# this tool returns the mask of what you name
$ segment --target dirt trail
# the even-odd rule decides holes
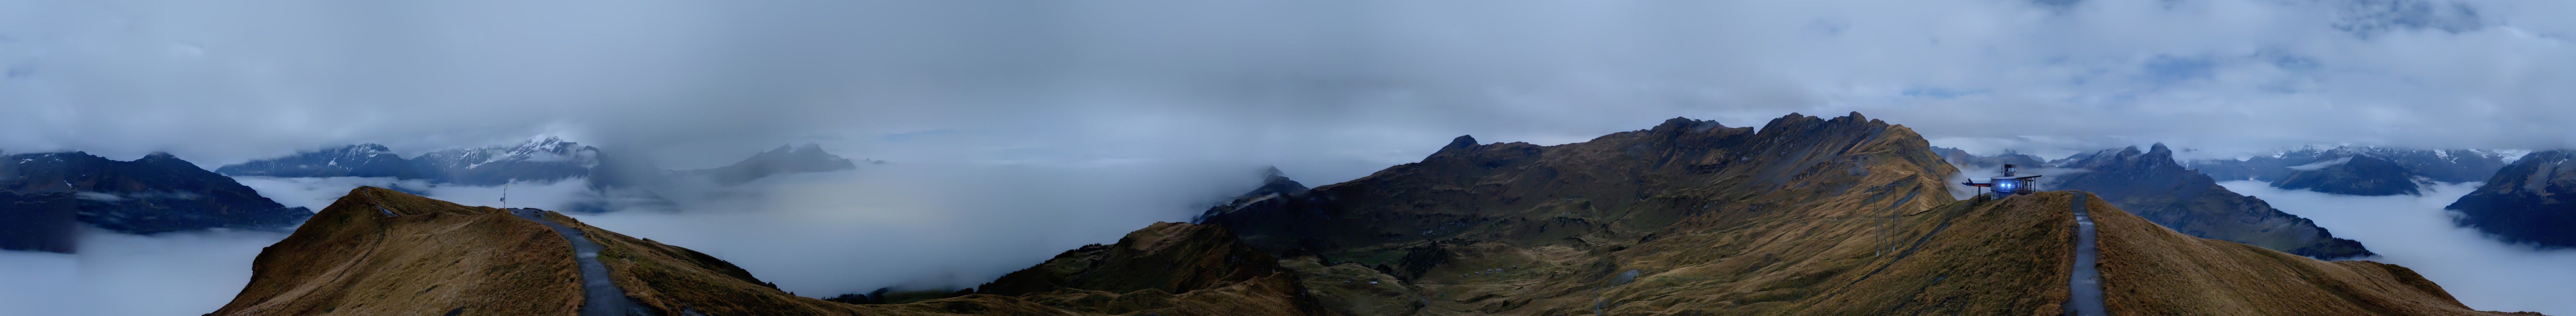
[[[2068,314],[2079,316],[2101,316],[2108,315],[2105,308],[2102,283],[2097,267],[2098,251],[2096,245],[2097,234],[2095,225],[2086,209],[2086,204],[2092,195],[2078,193],[2071,206],[2077,223],[2076,255],[2069,287],[2070,291],[2069,301],[2066,307]]]
[[[574,246],[576,260],[579,264],[585,295],[585,301],[580,309],[580,316],[605,316],[650,315],[654,314],[642,308],[625,295],[623,290],[610,280],[607,268],[596,259],[604,247],[588,239],[580,230],[570,228],[554,222],[543,219],[548,211],[521,208],[510,210],[512,214],[550,227]]]

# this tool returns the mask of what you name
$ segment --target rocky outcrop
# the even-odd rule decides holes
[[[0,217],[29,219],[1,225],[31,229],[27,231],[0,234],[0,244],[33,245],[22,249],[68,252],[68,229],[77,223],[63,221],[63,214],[72,214],[72,220],[116,232],[146,234],[219,228],[254,230],[282,230],[293,227],[312,213],[307,209],[285,207],[224,176],[198,168],[194,164],[166,154],[153,154],[134,161],[117,161],[80,152],[63,153],[19,154],[0,156],[0,193]]]
[[[2335,194],[2373,196],[2400,195],[2421,195],[2411,171],[2393,162],[2369,156],[2351,156],[2306,165],[2287,168],[2293,170],[2273,185],[2279,188],[2293,190],[2307,190]]]
[[[2347,239],[2334,238],[2330,232],[2313,224],[2311,220],[2279,211],[2260,199],[2235,193],[2220,186],[2210,177],[2184,168],[2172,158],[2172,151],[2160,143],[2144,152],[2134,147],[2078,155],[2059,167],[2084,171],[2043,177],[2043,188],[2054,190],[2080,190],[2098,194],[2112,204],[2151,221],[2193,236],[2243,243],[2300,255],[2322,258],[2348,258],[2374,255],[2357,242]]]
[[[2461,213],[2456,222],[2463,226],[2472,227],[2510,242],[2529,243],[2551,248],[2576,247],[2576,151],[2556,150],[2531,153],[2514,162],[2485,182],[2481,187],[2445,208]]]
[[[773,150],[757,154],[742,161],[726,166],[717,168],[687,171],[682,173],[704,176],[717,183],[729,185],[739,184],[776,174],[810,172],[820,172],[853,169],[857,166],[851,160],[824,152],[817,144],[807,144],[800,146],[782,146]]]

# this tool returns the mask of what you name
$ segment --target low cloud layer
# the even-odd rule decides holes
[[[80,254],[65,254],[0,250],[0,306],[6,306],[11,314],[42,315],[195,315],[212,312],[230,301],[250,279],[252,261],[261,249],[285,238],[285,233],[227,231],[168,233],[149,236],[128,235],[97,229],[83,229]]]
[[[2357,196],[2328,194],[2302,190],[2284,191],[2259,181],[2221,182],[2229,190],[2262,198],[2280,210],[2314,220],[2317,225],[2330,230],[2337,237],[2357,240],[2382,257],[2367,260],[2406,266],[2438,284],[2464,304],[2482,310],[2505,311],[2531,311],[2554,315],[2576,314],[2576,300],[2569,300],[2569,293],[2576,293],[2576,249],[2538,250],[2529,245],[2512,245],[2490,238],[2475,230],[2452,225],[2452,213],[2442,209],[2482,183],[2432,184],[2422,196]]]

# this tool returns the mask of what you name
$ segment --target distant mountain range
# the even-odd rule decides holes
[[[2576,248],[2576,150],[2551,150],[2531,153],[2503,168],[2476,190],[2445,208],[2461,212],[2458,224],[2475,228],[2513,242],[2526,242],[2552,248]]]
[[[2260,180],[2285,189],[2304,189],[2327,193],[2370,196],[2419,194],[2417,179],[2449,183],[2482,181],[2494,175],[2510,158],[2509,154],[2483,150],[2430,150],[2342,146],[2329,148],[2312,147],[2241,159],[2221,159],[2188,161],[2186,166],[2222,181]]]
[[[0,155],[0,220],[0,249],[75,252],[73,230],[80,222],[116,232],[146,234],[219,228],[255,230],[282,230],[291,228],[312,214],[302,207],[285,207],[228,178],[170,155],[157,153],[132,161],[117,161],[81,152]]]
[[[483,186],[495,186],[514,181],[552,181],[589,176],[609,170],[601,166],[607,164],[597,148],[548,137],[533,139],[518,145],[440,150],[405,159],[379,144],[359,144],[221,167],[215,172],[232,176],[301,177],[391,177],[405,179],[423,179],[441,183]]]
[[[226,166],[216,169],[219,173],[234,176],[301,177],[387,177],[428,180],[439,183],[479,186],[495,186],[514,181],[543,182],[582,178],[599,187],[626,187],[652,184],[674,175],[704,176],[723,184],[738,184],[775,174],[855,169],[853,161],[822,151],[818,145],[788,146],[757,154],[729,166],[702,170],[668,171],[603,154],[601,149],[546,136],[516,145],[440,150],[405,159],[379,144],[360,144]]]

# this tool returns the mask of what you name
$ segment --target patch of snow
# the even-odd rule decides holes
[[[2349,157],[2332,160],[2317,162],[2304,165],[2287,167],[2288,169],[2303,171],[2312,171],[2349,162],[2353,158]]]
[[[2532,150],[2496,150],[2493,152],[2501,157],[2504,163],[2512,163],[2517,161],[2524,157],[2524,156],[2533,152]]]
[[[125,199],[124,197],[110,193],[98,192],[82,191],[75,193],[76,198],[79,199],[103,202],[117,202]]]

